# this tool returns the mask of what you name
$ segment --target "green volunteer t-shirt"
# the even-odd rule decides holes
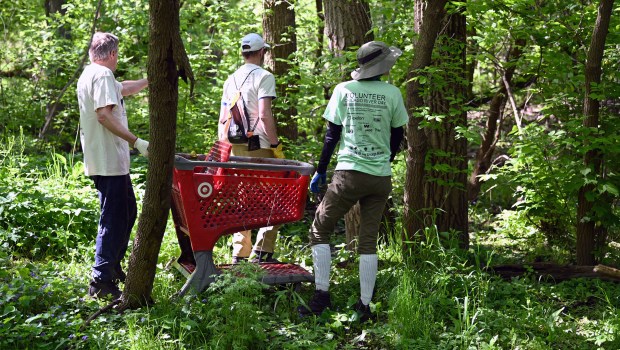
[[[391,128],[401,127],[407,123],[408,115],[399,89],[391,84],[380,81],[348,81],[337,85],[329,102],[323,117],[332,123],[343,126],[342,134],[338,154],[336,170],[354,170],[378,176],[391,176],[390,157],[390,142]]]

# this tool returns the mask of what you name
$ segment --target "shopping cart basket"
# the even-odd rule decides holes
[[[173,174],[172,195],[173,217],[176,229],[189,236],[196,265],[184,264],[176,266],[189,278],[180,292],[181,296],[191,287],[199,292],[207,288],[220,268],[225,268],[231,265],[215,266],[212,255],[214,246],[221,236],[244,230],[248,230],[297,221],[303,217],[309,180],[315,168],[310,164],[286,159],[242,157],[230,156],[231,145],[217,141],[208,155],[191,156],[186,154],[176,154]],[[306,270],[296,264],[272,263],[263,263],[259,265],[266,273],[262,281],[268,284],[312,282],[314,277]]]

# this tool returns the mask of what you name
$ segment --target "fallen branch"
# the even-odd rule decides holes
[[[618,269],[600,264],[595,266],[593,270],[598,273],[615,278],[620,280],[620,269]]]
[[[547,280],[558,282],[576,278],[597,278],[603,280],[620,282],[620,270],[603,265],[591,266],[559,265],[550,263],[535,263],[519,265],[514,264],[510,265],[503,265],[488,267],[487,270],[504,278],[509,280],[515,277],[519,277],[530,273],[535,275],[538,279]]]
[[[82,331],[87,327],[88,327],[91,322],[99,316],[104,313],[112,309],[121,302],[120,298],[113,301],[96,312],[88,318],[80,328],[80,331]]]

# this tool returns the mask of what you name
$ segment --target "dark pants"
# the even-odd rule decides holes
[[[336,224],[349,210],[352,206],[359,202],[360,206],[360,225],[357,250],[359,254],[376,254],[378,233],[384,208],[392,188],[391,176],[376,176],[352,170],[337,170],[334,174],[324,197],[318,207],[310,231],[310,245],[325,244],[330,244],[330,236]]]
[[[129,174],[118,176],[92,176],[99,196],[101,212],[96,240],[95,261],[92,274],[93,280],[100,282],[110,282],[119,277],[121,269],[121,262],[126,252],[131,232],[137,216],[136,200]]]

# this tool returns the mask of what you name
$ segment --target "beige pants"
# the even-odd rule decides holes
[[[250,230],[238,232],[233,235],[233,256],[238,257],[248,257],[252,254],[252,250],[273,253],[275,249],[275,245],[278,231],[280,226],[276,226],[264,227],[259,229],[254,247],[252,247],[251,236],[251,232]],[[272,149],[261,149],[253,151],[247,151],[247,145],[237,145],[233,144],[231,154],[235,156],[257,157],[264,158],[275,158]]]

